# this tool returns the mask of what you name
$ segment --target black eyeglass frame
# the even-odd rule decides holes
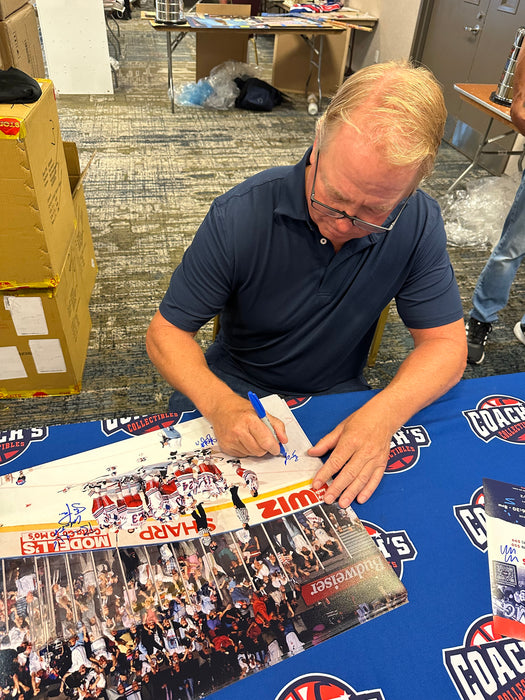
[[[317,151],[310,197],[310,202],[323,208],[321,210],[317,209],[317,211],[323,212],[328,216],[335,219],[341,219],[345,218],[351,221],[353,225],[369,233],[386,233],[392,230],[396,224],[404,210],[413,192],[406,198],[400,210],[395,218],[390,225],[384,226],[371,223],[363,220],[358,217],[347,214],[344,210],[337,209],[323,203],[315,198],[315,185],[318,167],[319,155],[319,151]]]

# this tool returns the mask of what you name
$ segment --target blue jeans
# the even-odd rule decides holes
[[[525,170],[521,182],[512,205],[506,218],[501,235],[477,281],[472,300],[473,307],[469,315],[481,322],[492,323],[498,319],[498,313],[508,302],[511,286],[517,271],[525,255]],[[525,312],[520,322],[525,323]]]

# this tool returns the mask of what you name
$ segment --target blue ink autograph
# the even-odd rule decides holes
[[[294,450],[290,453],[286,453],[285,463],[285,467],[287,465],[290,460],[290,462],[292,461],[297,462],[298,460],[298,455],[297,455],[295,450]]]
[[[211,434],[207,434],[207,435],[199,438],[194,444],[203,448],[207,446],[212,446],[218,442],[216,438],[214,438]]]
[[[513,562],[519,562],[518,558],[516,555],[516,549],[508,545],[502,546],[500,544],[500,553],[504,556],[504,560],[506,563]]]
[[[59,514],[58,524],[61,526],[54,531],[53,536],[55,538],[54,547],[56,549],[60,540],[69,539],[71,535],[67,530],[75,526],[79,526],[75,531],[75,535],[78,536],[86,535],[94,531],[91,524],[82,526],[80,526],[82,519],[82,513],[87,509],[79,503],[66,504],[66,510]]]

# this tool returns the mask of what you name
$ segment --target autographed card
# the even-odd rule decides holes
[[[488,554],[491,588],[492,608],[494,620],[494,630],[499,634],[519,639],[525,640],[525,487],[484,478],[483,483],[487,521]]]
[[[202,417],[124,441],[37,466],[28,471],[22,503],[16,483],[3,481],[0,486],[0,550],[4,557],[45,554],[123,546],[141,545],[197,538],[202,521],[192,515],[199,504],[203,506],[210,535],[236,530],[247,522],[251,525],[300,510],[319,501],[318,496],[311,488],[312,477],[322,464],[320,460],[307,455],[310,443],[286,403],[276,396],[263,398],[265,409],[284,422],[289,440],[286,446],[286,456],[234,459],[220,451],[211,425]]]

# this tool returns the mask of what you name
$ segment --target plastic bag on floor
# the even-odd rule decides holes
[[[240,91],[235,82],[235,78],[244,78],[257,76],[257,68],[245,63],[233,61],[227,61],[212,69],[209,76],[200,80],[196,83],[185,84],[174,91],[174,101],[181,106],[203,106],[207,108],[226,110],[233,108]]]
[[[176,104],[183,106],[202,106],[213,92],[213,88],[207,79],[201,79],[196,83],[189,83],[175,89],[173,97]]]
[[[517,172],[510,175],[503,175],[499,177],[485,177],[474,180],[468,183],[465,189],[459,189],[445,196],[441,204],[447,237],[449,245],[461,247],[492,246],[499,240],[505,219],[512,204],[521,179],[521,173]]]

